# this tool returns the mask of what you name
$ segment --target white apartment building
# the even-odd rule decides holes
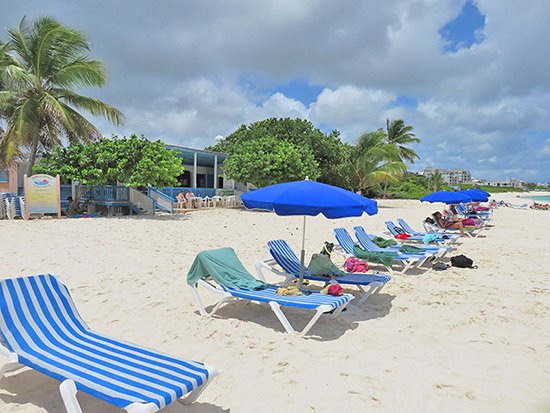
[[[439,168],[427,167],[424,171],[424,176],[431,179],[431,176],[437,172],[440,173],[444,182],[451,186],[461,184],[467,183],[471,183],[472,179],[471,172],[467,170],[455,169],[451,169],[453,170]]]
[[[510,179],[501,181],[487,181],[484,185],[499,187],[521,188],[523,188],[524,184],[524,182],[520,180],[511,178]]]

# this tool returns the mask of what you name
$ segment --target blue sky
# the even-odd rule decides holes
[[[127,117],[124,126],[118,129],[99,119],[96,123],[106,135],[139,133],[171,143],[199,147],[209,146],[217,135],[228,136],[237,126],[274,116],[307,118],[324,131],[338,129],[343,139],[352,143],[361,133],[385,126],[385,119],[403,118],[423,141],[415,147],[421,158],[411,169],[420,170],[427,166],[470,169],[476,177],[491,179],[521,178],[528,181],[549,182],[550,174],[550,50],[541,44],[550,34],[546,18],[550,13],[550,2],[543,0],[394,0],[378,1],[280,0],[223,0],[216,2],[184,0],[169,0],[159,3],[143,0],[52,1],[29,0],[4,4],[0,21],[1,29],[16,26],[23,15],[31,19],[46,13],[82,30],[92,42],[92,53],[103,60],[110,74],[105,88],[86,92],[103,99],[121,109]]]

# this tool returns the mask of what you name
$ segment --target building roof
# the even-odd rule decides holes
[[[194,158],[195,152],[197,155],[197,166],[208,166],[213,167],[214,165],[216,155],[217,157],[218,165],[222,165],[224,161],[228,156],[227,154],[223,153],[191,148],[182,146],[172,145],[166,145],[167,149],[177,152],[179,157],[182,158],[182,163],[186,165],[194,165]]]

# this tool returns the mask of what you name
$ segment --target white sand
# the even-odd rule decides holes
[[[501,208],[495,212],[494,225],[483,237],[463,240],[456,250],[474,259],[479,269],[450,269],[441,273],[430,270],[414,275],[396,274],[380,295],[370,298],[361,309],[353,306],[337,320],[324,316],[306,338],[286,334],[271,311],[264,306],[235,301],[219,311],[217,318],[199,317],[184,279],[197,251],[231,245],[252,272],[255,259],[266,256],[265,241],[285,237],[297,251],[300,244],[301,218],[234,210],[209,210],[178,217],[0,221],[1,274],[10,277],[48,272],[62,275],[84,318],[93,329],[183,357],[206,361],[224,371],[192,406],[171,405],[165,412],[300,412],[369,411],[392,412],[550,412],[550,212]],[[56,381],[31,370],[10,374],[0,382],[0,412],[64,412]],[[382,201],[378,216],[331,221],[319,216],[309,220],[307,241],[308,255],[319,250],[324,240],[332,240],[332,227],[361,224],[373,232],[383,232],[385,220],[403,217],[421,229],[420,220],[437,207],[413,201]],[[113,412],[119,410],[87,395],[79,395],[85,413]],[[301,312],[289,310],[289,317],[299,328],[307,322]],[[500,197],[515,201],[514,195]]]

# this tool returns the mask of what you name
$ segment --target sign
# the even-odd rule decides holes
[[[39,174],[29,177],[25,176],[24,183],[27,214],[35,214],[54,213],[61,217],[60,202],[60,185],[59,176],[54,177],[43,174]]]

